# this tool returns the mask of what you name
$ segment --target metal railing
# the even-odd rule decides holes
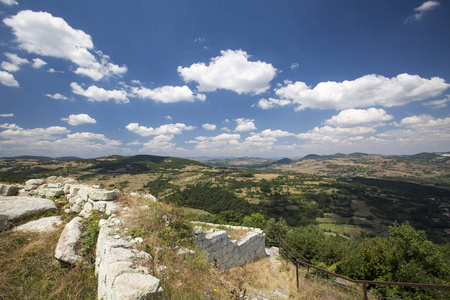
[[[368,294],[367,285],[382,285],[397,286],[412,287],[423,288],[446,289],[450,289],[450,285],[434,284],[413,283],[405,282],[389,282],[381,281],[359,280],[353,279],[343,275],[338,274],[322,268],[315,266],[308,260],[291,246],[279,235],[269,235],[278,239],[278,245],[283,251],[283,255],[296,266],[296,270],[297,290],[299,289],[299,264],[301,264],[307,268],[307,274],[309,273],[309,269],[312,268],[322,272],[326,273],[335,277],[340,278],[353,283],[358,284],[362,284],[363,293],[364,300],[368,300]]]

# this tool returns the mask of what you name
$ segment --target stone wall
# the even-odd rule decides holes
[[[198,224],[201,226],[194,226],[194,238],[197,248],[206,252],[212,264],[216,267],[222,270],[243,266],[246,264],[261,258],[266,257],[265,250],[265,233],[260,229],[237,226],[221,225],[206,223],[194,222],[194,224]],[[216,227],[220,226],[234,230],[247,231],[247,234],[239,240],[231,240],[228,234],[225,230],[221,230],[214,228],[208,230],[204,230],[201,225],[207,225],[204,227]]]

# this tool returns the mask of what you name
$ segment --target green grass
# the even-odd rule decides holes
[[[54,256],[54,251],[63,227],[50,233],[38,234],[8,231],[0,233],[0,299],[56,299],[60,300],[69,299],[96,299],[97,291],[97,280],[94,274],[94,265],[88,265],[87,269],[82,267],[81,264],[73,268],[64,267],[55,260]]]

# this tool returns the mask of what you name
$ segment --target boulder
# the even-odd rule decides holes
[[[93,201],[111,201],[116,200],[118,196],[118,192],[116,191],[100,190],[92,189],[89,193],[89,199]]]
[[[18,187],[17,186],[9,185],[1,185],[0,183],[0,196],[14,196],[16,195],[18,191]]]
[[[37,220],[31,221],[22,225],[18,226],[14,228],[14,231],[24,231],[43,232],[47,232],[56,229],[56,226],[63,224],[62,218],[59,216],[53,216],[49,217],[43,218]]]
[[[25,185],[28,186],[36,185],[37,186],[42,185],[44,182],[44,180],[40,179],[31,179],[27,181],[26,181]]]
[[[82,217],[74,217],[65,227],[61,235],[56,247],[55,252],[55,258],[60,261],[68,263],[74,265],[81,261],[82,257],[77,254],[76,247],[81,237],[82,229],[83,225],[81,223]]]
[[[56,209],[55,203],[51,200],[47,199],[36,198],[26,197],[16,197],[12,196],[10,197],[6,197],[0,198],[0,215],[4,215],[8,221],[20,219],[28,216],[35,215],[42,213],[49,210]]]
[[[10,225],[9,221],[8,221],[6,216],[2,215],[0,215],[0,231],[3,231],[8,229]]]

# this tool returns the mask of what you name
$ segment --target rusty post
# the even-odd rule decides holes
[[[298,261],[296,261],[296,272],[297,288],[297,292],[299,289],[299,270]]]
[[[364,300],[368,300],[368,296],[366,283],[363,283],[363,290],[364,296]]]

